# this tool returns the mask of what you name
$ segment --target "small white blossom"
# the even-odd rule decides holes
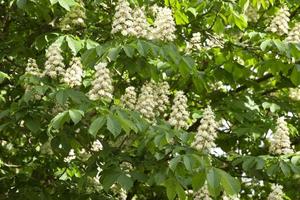
[[[214,200],[210,197],[207,184],[203,184],[205,185],[201,187],[199,191],[197,191],[194,195],[194,200]]]
[[[128,0],[119,0],[115,9],[116,10],[115,13],[113,20],[111,33],[114,34],[120,31],[123,36],[132,35],[133,31],[133,27],[132,10],[130,7],[130,4],[126,1]]]
[[[92,89],[89,91],[88,95],[91,100],[98,100],[102,98],[112,99],[113,97],[113,87],[109,69],[106,68],[107,64],[108,63],[103,63],[101,62],[95,66],[96,73],[95,74],[95,78],[92,82]]]
[[[300,23],[297,23],[293,29],[289,32],[287,38],[286,37],[286,42],[291,43],[300,43]]]
[[[41,74],[35,59],[29,58],[27,64],[25,71],[26,74],[30,74],[34,76],[39,76],[37,77],[41,76]]]
[[[76,157],[74,149],[71,149],[69,152],[68,156],[64,158],[64,162],[70,163],[72,160],[76,159]]]
[[[207,38],[204,42],[204,48],[208,49],[215,48],[223,48],[224,46],[224,42],[222,38],[218,35],[214,34],[215,35],[211,35],[208,37]]]
[[[184,93],[183,91],[178,91],[175,95],[174,102],[173,100],[173,105],[171,109],[172,111],[170,115],[169,121],[170,125],[175,127],[177,129],[184,129],[188,128],[188,123],[189,115],[187,102],[187,98]]]
[[[65,71],[64,68],[65,66],[63,62],[63,57],[61,54],[61,50],[58,44],[55,43],[51,45],[50,46],[46,52],[46,57],[47,59],[45,63],[45,69],[44,74],[51,77],[52,78],[56,78],[61,75],[63,75]]]
[[[149,33],[150,27],[149,22],[148,24],[147,19],[145,15],[145,11],[144,8],[135,8],[133,14],[133,24],[132,28],[133,30],[132,35],[136,36],[137,37],[147,38]]]
[[[283,200],[284,194],[282,190],[284,188],[280,185],[276,184],[271,184],[273,185],[271,187],[272,191],[268,196],[267,200]]]
[[[268,31],[270,31],[274,33],[276,33],[280,35],[287,34],[288,32],[289,26],[288,24],[290,20],[289,18],[290,14],[288,8],[286,7],[282,7],[276,14],[274,18],[272,20],[269,27],[265,30]]]
[[[149,35],[149,39],[157,39],[165,41],[172,41],[176,38],[175,35],[176,28],[175,27],[175,23],[172,14],[172,10],[166,7],[158,7],[157,10],[156,17],[154,23],[154,27],[151,34]]]
[[[293,153],[293,151],[291,148],[291,144],[289,136],[289,130],[286,122],[283,117],[279,117],[281,118],[278,118],[277,123],[276,130],[273,136],[272,140],[270,140],[270,147],[269,149],[270,153],[279,155],[282,154],[286,154]]]
[[[202,46],[201,41],[201,36],[200,32],[195,32],[197,33],[193,33],[192,36],[191,40],[188,43],[187,41],[186,50],[187,53],[191,53],[193,51],[197,51],[201,50]]]
[[[142,117],[143,116],[150,121],[151,121],[155,118],[155,114],[154,110],[157,104],[156,105],[155,98],[155,85],[152,80],[151,82],[147,82],[142,86],[140,95],[139,95],[136,106],[136,110],[141,113]]]
[[[86,27],[85,21],[86,17],[84,6],[85,5],[75,5],[77,6],[72,6],[69,12],[67,12],[65,16],[63,18],[60,24],[61,29],[64,30],[71,30],[77,28],[82,28]]]
[[[66,71],[64,75],[63,81],[71,87],[80,86],[82,84],[82,80],[83,74],[82,65],[79,57],[74,57],[70,63],[70,67]]]
[[[95,140],[92,145],[91,150],[97,152],[102,150],[103,148],[102,144],[99,140]]]
[[[289,91],[289,96],[292,100],[296,101],[300,101],[300,89],[298,88],[290,88]]]
[[[201,123],[199,127],[196,135],[195,140],[192,144],[192,146],[199,150],[208,150],[208,151],[212,148],[216,147],[215,142],[214,142],[217,136],[217,130],[216,132],[217,127],[217,123],[215,120],[215,116],[209,105],[204,111],[203,116],[202,120],[201,118]]]
[[[125,94],[121,96],[121,102],[124,107],[130,109],[130,110],[134,110],[135,109],[135,105],[137,100],[137,93],[135,92],[135,88],[132,86],[130,86],[125,89]]]

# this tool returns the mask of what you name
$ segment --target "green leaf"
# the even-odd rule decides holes
[[[290,176],[291,172],[289,165],[283,161],[280,161],[279,167],[280,165],[281,170],[286,177]]]
[[[128,176],[126,174],[122,174],[118,177],[117,181],[122,187],[123,188],[127,191],[128,191],[132,188],[133,184],[133,180]]]
[[[96,136],[96,135],[101,128],[102,128],[106,121],[106,118],[103,116],[96,118],[92,123],[90,126],[88,131],[91,135]]]
[[[192,181],[192,186],[194,191],[198,191],[204,184],[206,179],[206,175],[204,171],[203,171],[199,173],[197,173],[197,174],[193,176]]]
[[[293,84],[297,86],[298,85],[300,84],[300,65],[296,64],[294,68],[290,77],[291,80]]]
[[[69,11],[70,11],[70,7],[76,4],[77,3],[73,0],[58,0],[58,2],[60,5],[61,6],[65,9]]]
[[[135,50],[132,46],[128,45],[124,45],[126,46],[123,46],[123,49],[127,56],[131,58],[134,56]]]
[[[119,55],[120,51],[121,51],[121,47],[113,47],[115,48],[111,48],[108,52],[108,57],[109,61],[115,61]]]
[[[82,42],[78,40],[75,40],[73,37],[67,36],[66,39],[68,46],[71,50],[74,56],[76,56],[78,52],[82,49]]]
[[[149,48],[148,47],[144,41],[138,40],[137,43],[137,50],[141,56],[145,57],[147,54]]]
[[[34,133],[37,133],[40,129],[41,125],[40,127],[40,121],[36,119],[27,119],[25,123],[26,127],[31,131]]]
[[[265,51],[267,48],[267,47],[272,46],[273,42],[271,39],[266,39],[268,40],[263,41],[260,46],[261,50]]]
[[[53,5],[57,3],[59,1],[57,0],[50,0],[50,4]]]
[[[211,195],[215,197],[219,195],[221,191],[220,184],[221,177],[220,176],[218,172],[215,168],[212,168],[208,171],[207,176],[207,182],[209,191]]]
[[[65,122],[69,121],[70,117],[69,119],[68,111],[63,111],[65,112],[62,112],[58,114],[51,120],[50,127],[52,127],[56,129],[57,129],[61,128],[64,124]]]
[[[102,173],[102,177],[101,177],[103,189],[106,191],[108,191],[112,185],[116,182],[121,174],[121,171],[120,171],[116,169],[112,169],[108,170],[104,170]]]
[[[189,155],[184,155],[183,157],[183,161],[185,166],[188,171],[191,171],[192,169],[192,162],[191,157],[187,156]]]
[[[26,4],[27,4],[27,0],[17,0],[16,3],[18,7],[18,8],[23,9],[24,9]]]
[[[166,180],[164,184],[165,188],[166,186],[167,196],[169,200],[173,200],[176,196],[176,187],[174,185],[177,181],[175,179],[171,178],[167,180]]]
[[[67,101],[68,97],[67,90],[59,90],[56,94],[56,100],[60,105],[64,105]]]
[[[71,109],[70,111],[69,109],[69,114],[71,119],[74,123],[75,124],[76,124],[81,120],[84,115],[84,112],[80,110]]]
[[[182,157],[181,156],[178,156],[174,157],[174,158],[170,160],[169,164],[169,168],[173,171],[175,171],[178,164],[181,160]]]
[[[115,136],[113,137],[117,137],[121,132],[121,126],[118,121],[115,117],[116,116],[110,115],[108,116],[107,117],[107,129]]]
[[[9,75],[8,75],[5,73],[0,71],[0,84],[6,79],[10,80],[8,79],[10,79]]]
[[[232,195],[236,194],[240,192],[241,188],[239,181],[224,171],[219,169],[217,169],[218,172],[221,177],[221,182],[222,186],[224,189],[227,195]]]

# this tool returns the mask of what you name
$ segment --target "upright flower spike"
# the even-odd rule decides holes
[[[156,105],[155,99],[155,95],[154,84],[151,80],[150,82],[147,82],[142,86],[140,95],[139,95],[136,106],[136,110],[141,113],[141,115],[150,121],[153,121],[155,117],[155,113],[154,110],[157,104]]]
[[[268,195],[267,200],[283,200],[284,194],[283,190],[282,192],[283,187],[280,185],[276,184],[272,184],[271,188],[272,190],[272,192]]]
[[[175,35],[176,28],[175,27],[175,23],[172,14],[172,10],[166,7],[158,7],[156,17],[154,23],[154,27],[152,31],[151,37],[148,39],[157,39],[165,41],[172,41],[176,38]]]
[[[201,187],[199,191],[197,191],[194,195],[194,200],[213,200],[209,195],[208,187],[206,183],[205,183],[203,187]]]
[[[137,93],[135,92],[135,88],[132,86],[130,86],[125,89],[125,94],[121,96],[121,102],[124,107],[130,109],[130,110],[134,110],[135,108],[135,106],[137,98]]]
[[[82,80],[83,74],[82,64],[80,60],[81,59],[77,57],[73,57],[70,63],[71,68],[70,66],[66,71],[64,75],[63,82],[67,84],[72,88],[76,86],[80,86],[82,84]]]
[[[189,115],[187,102],[187,98],[184,93],[183,91],[178,91],[175,95],[174,102],[173,100],[173,105],[171,109],[172,111],[170,115],[169,121],[170,125],[175,127],[177,129],[184,129],[188,128],[188,121]]]
[[[288,24],[290,20],[289,18],[290,14],[288,8],[286,7],[282,7],[276,14],[276,15],[272,20],[269,27],[265,30],[268,31],[270,31],[274,33],[278,33],[279,35],[288,34],[289,25]]]
[[[195,141],[192,144],[193,147],[199,150],[203,150],[208,151],[216,146],[214,142],[217,136],[217,130],[216,132],[217,127],[217,123],[215,120],[215,116],[210,106],[209,106],[204,110],[203,117],[201,120],[201,123],[198,129],[197,133],[195,137]]]
[[[132,34],[137,37],[140,38],[147,38],[149,33],[150,27],[149,22],[148,24],[147,19],[145,15],[145,11],[144,8],[135,8],[133,12],[133,24],[132,28],[133,30]]]
[[[156,93],[155,98],[156,96],[157,110],[157,115],[164,115],[167,113],[165,113],[170,102],[169,103],[169,98],[170,90],[169,92],[170,87],[168,83],[169,82],[163,81],[165,82],[158,83],[156,89]]]
[[[107,63],[100,62],[100,63],[95,66],[96,73],[95,74],[95,78],[92,82],[92,88],[89,92],[88,95],[91,100],[98,100],[102,98],[107,99],[112,99],[113,97],[113,87],[109,69],[106,68],[107,64]]]
[[[283,117],[279,117],[281,118],[278,118],[277,123],[276,130],[271,141],[270,142],[270,147],[269,149],[270,153],[278,155],[285,154],[293,153],[293,151],[291,148],[291,144],[289,136],[289,130],[286,122]]]
[[[291,43],[300,43],[300,23],[297,23],[293,29],[289,32],[287,38],[286,37],[286,42]]]
[[[51,77],[52,78],[56,78],[59,76],[63,75],[65,71],[64,68],[65,66],[63,62],[63,57],[61,54],[61,50],[59,45],[55,43],[51,44],[46,52],[46,56],[45,69],[44,74]]]
[[[41,74],[35,59],[29,58],[27,64],[25,71],[26,74],[30,74],[34,76],[40,76]]]
[[[132,9],[130,8],[130,4],[126,1],[128,0],[119,0],[115,9],[116,10],[115,13],[113,20],[111,33],[114,34],[120,31],[123,36],[132,35],[133,29]]]

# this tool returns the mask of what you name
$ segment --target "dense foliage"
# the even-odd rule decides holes
[[[296,0],[169,0],[162,1],[146,0],[115,1],[104,0],[0,0],[0,199],[182,199],[300,199],[300,142],[300,87],[300,2]]]

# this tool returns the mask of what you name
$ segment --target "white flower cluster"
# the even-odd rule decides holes
[[[62,30],[71,30],[75,28],[85,27],[86,26],[85,22],[86,16],[84,7],[83,6],[85,5],[75,5],[77,6],[72,6],[69,12],[68,11],[61,22],[61,26],[60,24]]]
[[[145,15],[145,11],[144,8],[135,8],[133,12],[133,18],[132,35],[138,37],[146,38],[148,37],[149,29],[150,31],[150,26]]]
[[[102,150],[103,149],[103,145],[102,144],[99,140],[95,140],[92,145],[91,150],[92,151],[97,152]]]
[[[284,188],[280,185],[276,184],[272,184],[272,187],[271,185],[272,192],[268,195],[267,200],[283,200],[284,194],[282,190]]]
[[[289,32],[287,38],[286,37],[286,42],[291,43],[300,43],[300,23],[297,23],[293,29]]]
[[[176,38],[175,35],[176,28],[175,27],[175,22],[172,15],[172,10],[166,7],[158,7],[158,9],[154,23],[154,27],[150,34],[150,39],[157,39],[165,41],[172,41]]]
[[[44,74],[51,77],[52,78],[56,78],[61,75],[63,75],[65,71],[64,68],[65,66],[63,62],[63,57],[61,54],[61,50],[59,45],[54,43],[55,44],[50,45],[47,51],[46,52],[46,57],[47,59],[45,63],[45,69]]]
[[[245,13],[246,17],[247,17],[248,21],[253,22],[257,22],[257,21],[259,17],[257,10],[253,7],[254,6],[249,5]]]
[[[226,194],[225,193],[222,197],[222,200],[240,200],[240,199],[237,195],[229,196]]]
[[[300,101],[300,89],[298,88],[290,88],[289,91],[289,96],[292,100],[296,101]]]
[[[290,14],[288,8],[286,7],[282,7],[276,14],[276,15],[272,20],[269,27],[265,30],[268,31],[270,31],[274,33],[278,33],[280,35],[287,34],[288,32],[289,26],[288,24],[290,20],[289,18]]]
[[[125,95],[124,93],[121,97],[121,102],[124,107],[130,109],[130,110],[134,110],[135,108],[135,106],[137,98],[137,94],[134,87],[132,86],[130,86],[125,89]]]
[[[126,190],[125,190],[119,186],[115,184],[114,183],[111,187],[112,192],[113,192],[118,200],[126,200],[127,198],[127,194]]]
[[[201,189],[194,194],[194,200],[213,200],[209,195],[208,187],[206,183]]]
[[[70,63],[70,66],[66,71],[63,78],[63,82],[67,84],[71,87],[80,86],[82,83],[83,71],[82,66],[82,62],[81,64],[80,58],[76,57],[72,58],[72,59]]]
[[[197,33],[193,33],[192,36],[191,40],[188,42],[187,43],[186,48],[186,52],[189,53],[193,51],[197,51],[201,50],[202,46],[201,41],[201,36],[200,32],[195,32]]]
[[[203,117],[201,120],[201,123],[199,127],[196,135],[195,140],[192,144],[192,146],[199,150],[211,150],[209,149],[216,147],[215,142],[214,142],[217,136],[217,132],[216,130],[218,126],[217,127],[217,123],[215,120],[215,116],[210,106],[209,106],[204,110]]]
[[[92,82],[92,88],[89,92],[88,95],[91,100],[98,100],[101,98],[103,98],[112,99],[113,95],[113,87],[109,69],[106,68],[107,64],[107,63],[100,62],[100,63],[95,66],[96,73],[95,74],[95,78]]]
[[[155,94],[155,83],[152,81],[148,82],[147,82],[142,86],[140,96],[139,94],[136,106],[136,110],[142,114],[142,116],[143,116],[150,121],[152,121],[155,117],[155,108],[157,104],[156,105],[155,99],[156,101]]]
[[[114,34],[120,32],[124,36],[133,36],[145,38],[150,39],[157,39],[167,41],[173,41],[175,38],[175,33],[176,29],[175,26],[175,22],[172,15],[172,10],[168,8],[164,7],[159,7],[157,6],[153,9],[155,16],[153,27],[147,22],[147,18],[145,14],[145,8],[136,8],[132,10],[129,3],[125,0],[119,0],[115,9],[116,11],[113,20],[111,33]]]
[[[170,125],[175,127],[177,129],[184,129],[188,128],[188,123],[189,115],[187,102],[187,98],[184,93],[183,91],[178,91],[175,95],[175,96],[171,110],[172,110],[169,120]]]
[[[282,154],[286,154],[293,153],[293,151],[291,148],[291,144],[289,136],[289,130],[286,122],[283,117],[279,117],[281,118],[278,118],[277,123],[276,130],[271,141],[270,142],[270,147],[269,149],[270,153],[279,155]]]
[[[68,156],[64,158],[64,162],[70,163],[72,160],[76,159],[76,157],[74,149],[71,149],[68,154]]]
[[[215,34],[210,36],[204,41],[204,47],[208,49],[213,48],[220,47],[218,48],[223,48],[224,44],[224,42],[221,37]]]
[[[114,16],[112,25],[112,29],[111,33],[114,34],[118,32],[122,32],[120,33],[125,36],[130,35],[132,35],[133,30],[132,27],[133,27],[132,10],[130,7],[130,4],[126,1],[128,0],[119,0],[115,9],[116,9],[115,15]]]
[[[29,58],[27,64],[25,71],[26,74],[30,74],[34,76],[40,76],[41,74],[35,59]]]
[[[169,92],[170,87],[168,83],[168,82],[165,81],[157,84],[156,85],[156,91],[157,115],[164,115],[166,110],[167,110],[167,106],[168,106],[170,102],[169,103],[169,98],[170,90]]]

